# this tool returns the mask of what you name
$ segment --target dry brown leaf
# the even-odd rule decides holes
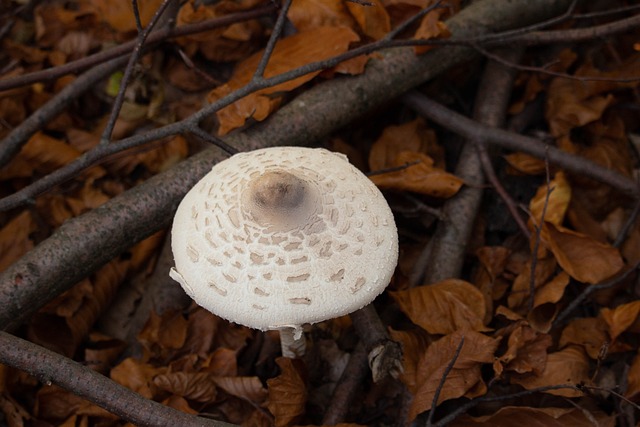
[[[519,407],[501,407],[496,413],[489,415],[474,417],[465,414],[448,425],[451,427],[469,427],[474,426],[483,427],[522,427],[523,423],[529,426],[560,427],[594,427],[594,419],[598,427],[614,427],[616,424],[616,415],[608,415],[600,411],[586,410],[582,408],[538,408],[517,406]]]
[[[611,340],[615,341],[620,335],[631,328],[636,325],[640,311],[640,301],[635,301],[624,304],[612,309],[604,307],[601,311],[601,315],[608,327]],[[635,332],[637,328],[633,328]]]
[[[280,40],[276,44],[264,74],[266,79],[313,62],[322,60],[343,53],[348,50],[350,43],[359,40],[358,35],[348,27],[317,27]],[[247,119],[252,118],[258,121],[262,121],[279,106],[281,99],[279,93],[290,91],[313,79],[321,71],[316,71],[249,95],[218,111],[217,116],[220,124],[219,133],[223,135],[236,128],[244,125]],[[246,85],[251,79],[263,54],[262,50],[238,64],[231,79],[226,84],[215,89],[208,94],[207,101],[212,103],[239,88]],[[320,39],[324,43],[316,43]]]
[[[512,252],[508,249],[503,247],[482,247],[475,252],[479,262],[478,268],[474,274],[473,283],[483,294],[486,307],[484,323],[488,324],[493,316],[493,311],[494,301],[503,297],[509,285],[504,278],[501,277],[505,270],[509,256]]]
[[[364,5],[353,2],[346,2],[346,6],[351,14],[355,19],[363,33],[374,40],[378,40],[382,38],[390,31],[391,27],[390,18],[383,4],[380,0],[369,0],[371,5]]]
[[[406,385],[408,389],[414,391],[418,389],[418,385],[416,383],[418,367],[423,356],[429,346],[433,340],[424,330],[417,328],[411,331],[398,331],[390,328],[390,335],[393,340],[401,344],[403,352],[403,372],[401,375],[402,382]]]
[[[414,397],[408,415],[409,420],[413,420],[418,414],[431,409],[433,399],[440,383],[445,370],[454,358],[457,349],[462,339],[464,339],[464,343],[452,369],[448,374],[438,399],[438,403],[461,396],[476,397],[485,393],[486,388],[481,376],[481,368],[482,364],[493,362],[494,356],[499,340],[491,338],[477,332],[469,331],[458,331],[444,337],[430,345],[420,360],[416,374]]]
[[[85,279],[68,291],[51,301],[39,312],[33,316],[28,326],[27,333],[30,340],[72,358],[78,346],[90,331],[100,314],[104,311],[111,301],[124,277],[128,268],[128,262],[123,260],[114,260],[100,269],[89,279]]]
[[[275,427],[281,427],[288,426],[294,424],[304,413],[308,394],[305,377],[306,375],[305,368],[301,360],[281,357],[275,360],[281,370],[280,375],[267,381],[268,393],[267,407],[275,418]]]
[[[449,279],[432,285],[426,285],[403,291],[391,292],[391,295],[398,304],[403,312],[416,324],[432,334],[450,334],[459,330],[485,331],[490,330],[483,323],[486,308],[483,294],[473,285],[462,280],[454,279]]]
[[[166,399],[161,403],[172,408],[188,414],[197,415],[199,412],[191,408],[187,400],[180,396],[173,395]]]
[[[36,173],[44,174],[49,173],[69,163],[77,158],[80,154],[77,150],[60,140],[49,136],[40,131],[32,136],[29,140],[22,148],[18,154],[0,173],[0,180],[4,180],[19,177],[29,177]]]
[[[532,260],[528,260],[523,267],[522,270],[515,279],[512,286],[511,291],[507,299],[508,307],[513,310],[518,311],[518,313],[528,311],[530,295],[532,264]],[[548,256],[549,257],[539,258],[535,264],[534,277],[534,289],[537,289],[548,281],[556,271],[557,263],[554,257]]]
[[[187,334],[187,322],[184,318],[181,313],[174,311],[169,311],[160,316],[152,311],[149,318],[143,329],[138,336],[138,341],[149,351],[151,355],[159,356],[163,355],[165,357],[169,354],[173,354],[175,350],[182,349],[185,343]]]
[[[513,175],[521,174],[528,175],[537,175],[545,173],[546,169],[546,165],[544,161],[528,154],[519,152],[506,155],[504,157],[510,168],[507,168],[507,172]]]
[[[356,24],[346,8],[344,2],[340,0],[296,0],[291,6],[287,16],[298,31],[305,31],[314,28],[327,26],[336,27],[344,26],[345,27],[355,28]]]
[[[115,415],[83,398],[76,395],[55,385],[40,388],[36,394],[36,401],[34,411],[35,417],[56,421],[64,420],[73,415],[86,415],[113,420],[118,419]]]
[[[386,126],[381,135],[374,143],[371,148],[369,155],[369,166],[372,171],[377,171],[390,168],[397,165],[396,159],[400,153],[406,151],[426,154],[434,160],[434,165],[439,168],[444,169],[444,150],[437,142],[437,138],[435,133],[432,129],[428,128],[423,120],[419,118],[412,121],[399,125]]]
[[[635,401],[640,393],[640,355],[636,354],[629,368],[627,375],[627,380],[628,384],[624,396],[629,399]]]
[[[98,15],[113,28],[117,31],[122,32],[127,32],[136,30],[135,19],[131,2],[113,2],[106,0],[91,0],[92,5],[94,6]],[[162,3],[162,0],[138,0],[138,6],[141,22],[143,27],[147,25]]]
[[[154,385],[161,389],[186,399],[204,403],[210,403],[214,402],[217,396],[217,391],[215,383],[211,374],[201,372],[197,373],[177,372],[171,372],[163,374],[159,374],[152,379]]]
[[[262,384],[261,380],[257,377],[248,377],[227,376],[223,377],[214,377],[213,380],[217,386],[229,394],[238,397],[254,404],[261,407],[268,397],[268,392]]]
[[[125,349],[126,349],[126,343],[122,341],[103,334],[99,332],[94,331],[89,334],[88,341],[84,349],[84,361],[87,366],[96,371],[106,375]]]
[[[559,342],[559,348],[563,348],[572,344],[581,346],[592,359],[596,360],[599,356],[602,348],[608,344],[610,340],[607,330],[607,326],[602,317],[591,317],[587,318],[577,318],[572,320],[563,330]]]
[[[7,223],[0,231],[0,272],[3,271],[28,251],[34,247],[33,242],[29,239],[30,234],[36,230],[37,226],[29,211],[25,210]]]
[[[602,243],[586,235],[572,231],[568,229],[545,222],[543,226],[542,237],[544,242],[551,251],[562,268],[573,278],[581,282],[596,284],[614,275],[623,268],[624,262],[618,249],[608,244]]]
[[[445,22],[442,21],[443,12],[447,9],[443,8],[436,8],[422,18],[419,28],[414,34],[414,38],[420,40],[447,38],[451,36],[451,34]],[[417,54],[422,54],[433,49],[433,46],[426,45],[424,46],[416,46],[414,49]]]
[[[464,183],[463,180],[441,169],[433,167],[433,159],[424,154],[415,152],[404,151],[399,153],[396,158],[394,167],[404,167],[399,170],[371,176],[371,180],[380,188],[385,189],[393,189],[401,191],[409,191],[436,197],[446,198],[451,197],[457,193]]]
[[[523,321],[520,321],[499,332],[497,336],[505,337],[508,333],[507,348],[505,353],[498,357],[494,363],[494,370],[498,376],[505,371],[511,371],[520,374],[528,373],[541,374],[544,370],[547,359],[547,350],[552,344],[552,340],[551,336],[537,332]]]
[[[528,314],[527,318],[534,329],[541,332],[547,332],[551,329],[552,323],[561,308],[556,303],[562,299],[564,292],[570,281],[569,275],[565,272],[560,272],[558,275],[540,287],[536,289],[534,296],[533,310]]]
[[[638,82],[615,82],[616,77],[637,75],[637,58],[634,64],[634,61],[617,66],[614,71],[606,72],[599,70],[589,63],[584,64],[578,68],[574,75],[578,77],[585,76],[612,77],[612,80],[580,80],[557,77],[552,80],[547,93],[547,102],[545,114],[553,136],[558,137],[568,135],[572,129],[582,126],[600,119],[605,109],[613,102],[614,98],[611,92],[617,89],[636,86]]]
[[[540,225],[543,219],[547,222],[557,225],[561,225],[563,221],[571,199],[571,188],[563,172],[559,171],[549,183],[549,187],[545,184],[540,187],[535,195],[529,203],[529,208],[531,215],[535,222],[535,225]],[[544,218],[541,217],[544,212]]]
[[[148,364],[133,358],[127,358],[111,370],[110,374],[110,378],[116,382],[138,393],[148,399],[153,399],[156,393],[156,387],[153,383],[153,377],[166,373],[167,367],[154,367]]]
[[[511,377],[511,382],[522,386],[526,389],[531,389],[541,387],[561,385],[577,385],[590,383],[589,370],[589,361],[581,347],[572,345],[557,352],[548,354],[546,364],[543,372],[538,375],[533,373],[520,376],[515,375]],[[547,391],[547,393],[567,397],[580,397],[583,393],[573,388],[563,388],[561,389]]]

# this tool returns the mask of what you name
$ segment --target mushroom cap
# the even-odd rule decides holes
[[[227,320],[262,330],[301,326],[348,314],[370,303],[389,283],[398,260],[398,237],[393,215],[383,195],[368,178],[348,162],[346,156],[321,149],[294,147],[275,147],[237,154],[219,163],[189,191],[178,207],[172,229],[172,247],[176,266],[170,274],[199,305]]]

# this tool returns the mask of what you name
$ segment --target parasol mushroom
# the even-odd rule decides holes
[[[388,284],[398,261],[398,238],[392,212],[378,188],[342,155],[322,149],[294,147],[275,147],[237,154],[219,163],[189,191],[178,207],[172,229],[172,246],[175,262],[170,274],[200,306],[227,320],[253,328],[280,331],[283,357],[303,356],[305,348],[301,327],[350,313],[370,303]]]

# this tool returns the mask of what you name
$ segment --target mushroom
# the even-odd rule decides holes
[[[199,305],[219,316],[233,322],[262,330],[280,330],[283,357],[303,356],[305,348],[301,327],[350,313],[370,303],[388,284],[398,261],[398,236],[392,213],[382,194],[368,178],[348,162],[346,156],[321,149],[294,147],[273,147],[237,154],[219,163],[189,191],[178,207],[172,229],[172,246],[175,262],[170,274]]]

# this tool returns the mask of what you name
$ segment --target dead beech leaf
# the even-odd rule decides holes
[[[0,179],[4,180],[17,177],[31,177],[35,172],[43,174],[49,173],[69,163],[77,158],[80,154],[77,150],[60,140],[47,135],[40,131],[32,136],[9,165],[0,171]]]
[[[537,332],[523,321],[519,321],[503,330],[498,332],[497,336],[502,337],[508,335],[507,348],[504,353],[494,361],[494,371],[499,375],[506,371],[514,372],[519,374],[532,373],[539,375],[544,371],[547,359],[547,350],[552,344],[552,339],[550,335]]]
[[[127,358],[111,370],[110,375],[111,379],[120,384],[140,394],[147,399],[153,399],[156,392],[156,387],[152,380],[157,375],[163,374],[167,371],[167,367],[154,367],[139,360],[131,358]]]
[[[570,281],[570,277],[566,272],[562,271],[552,279],[540,287],[536,289],[534,296],[533,310],[529,313],[527,317],[530,323],[537,331],[546,332],[550,330],[553,321],[558,313],[560,308],[556,303],[562,299],[564,292]]]
[[[320,61],[347,51],[351,42],[359,40],[359,36],[352,30],[346,27],[317,27],[291,36],[278,41],[264,73],[264,78],[269,78],[313,62]],[[252,118],[258,121],[262,121],[279,106],[281,99],[279,93],[290,91],[313,79],[321,71],[315,71],[266,89],[258,91],[239,100],[217,112],[217,116],[220,124],[219,133],[223,135],[236,128],[244,125],[247,119]],[[229,82],[211,91],[206,99],[211,103],[246,85],[251,79],[263,54],[262,50],[238,64]],[[321,39],[323,43],[316,43]]]
[[[328,26],[337,27],[341,26],[355,28],[355,23],[345,6],[344,2],[340,0],[296,0],[291,6],[287,16],[298,31],[305,31],[314,28]]]
[[[89,401],[55,385],[40,388],[36,394],[35,414],[38,418],[42,418],[52,420],[63,420],[73,415],[87,415],[114,420],[118,418],[104,409],[90,402]]]
[[[346,6],[351,14],[355,19],[363,33],[375,40],[378,40],[382,38],[390,31],[391,27],[390,18],[383,4],[380,0],[370,0],[371,5],[364,5],[351,2],[346,2]]]
[[[275,360],[281,370],[280,375],[267,381],[268,393],[267,407],[275,418],[275,427],[281,427],[291,425],[304,414],[308,391],[304,377],[306,375],[304,366],[301,360],[281,357]]]
[[[138,336],[138,340],[150,353],[158,356],[163,355],[165,356],[172,353],[176,350],[182,348],[186,340],[187,332],[187,323],[182,314],[176,311],[169,311],[160,316],[152,311],[150,316],[145,326]]]
[[[229,394],[238,397],[254,404],[260,406],[264,403],[268,396],[268,392],[263,385],[261,381],[258,377],[250,377],[228,376],[226,377],[214,377],[213,380],[217,386]]]
[[[134,13],[130,2],[117,2],[113,4],[107,0],[90,0],[96,10],[99,16],[113,28],[120,32],[125,32],[134,31],[136,28]],[[147,25],[161,4],[163,0],[138,0],[138,6],[140,14],[140,18],[143,26]]]
[[[541,224],[543,211],[544,213],[544,221],[557,225],[562,224],[571,199],[571,188],[563,172],[559,171],[549,183],[549,187],[545,184],[540,186],[536,194],[529,203],[529,209],[536,225]]]
[[[603,308],[601,311],[601,315],[608,327],[611,340],[615,341],[622,333],[628,330],[635,325],[640,314],[640,301],[634,301],[629,303],[621,305],[613,309],[607,308]]]
[[[374,171],[386,169],[397,166],[397,158],[400,153],[406,151],[426,154],[433,159],[434,165],[439,168],[444,169],[444,151],[442,147],[438,145],[436,135],[434,131],[426,126],[425,121],[419,118],[412,121],[399,125],[395,125],[387,126],[383,131],[380,137],[376,140],[371,148],[368,161],[370,169]]]
[[[539,175],[545,173],[546,169],[545,161],[525,153],[518,152],[506,155],[504,157],[511,169],[507,169],[508,172],[512,174],[516,174],[515,172],[526,175]]]
[[[200,372],[196,373],[180,372],[169,372],[171,373],[159,374],[152,379],[154,385],[161,389],[186,399],[204,403],[210,403],[215,401],[217,394],[216,386],[211,374]]]
[[[511,292],[507,299],[508,307],[519,312],[524,310],[528,311],[528,302],[530,298],[531,277],[532,269],[532,260],[528,260],[523,267],[522,270],[515,279],[511,288]],[[556,269],[557,263],[554,257],[547,256],[542,258],[538,258],[535,265],[534,276],[534,291],[550,280]]]
[[[486,307],[485,314],[484,323],[488,324],[493,316],[494,301],[503,297],[510,284],[502,276],[505,270],[509,256],[512,252],[504,247],[492,247],[485,246],[475,251],[479,262],[479,267],[474,274],[473,283],[483,294]]]
[[[598,359],[600,352],[604,345],[607,345],[610,340],[607,330],[607,326],[602,317],[591,317],[587,318],[577,318],[572,320],[563,330],[558,344],[560,349],[572,344],[581,346],[586,352],[589,357],[594,360]]]
[[[543,226],[542,238],[557,260],[559,265],[573,278],[581,282],[596,284],[614,275],[625,265],[618,249],[608,244],[599,242],[588,236],[545,222]]]
[[[600,411],[586,410],[582,408],[558,408],[554,407],[538,408],[518,406],[514,407],[506,406],[497,410],[494,414],[476,417],[465,414],[450,423],[448,427],[470,427],[474,426],[483,427],[522,427],[523,423],[529,426],[560,427],[591,427],[596,425],[600,427],[614,427],[616,423],[616,416],[606,414]]]
[[[0,272],[2,272],[34,246],[32,241],[30,240],[29,235],[36,230],[37,226],[29,210],[25,210],[7,223],[0,231]]]
[[[486,331],[490,329],[483,325],[486,309],[483,294],[473,285],[462,280],[454,279],[449,279],[432,285],[425,285],[403,291],[391,292],[391,295],[398,304],[403,312],[416,324],[432,334],[450,334],[458,330]]]
[[[451,36],[451,34],[445,22],[441,21],[442,13],[444,9],[436,8],[423,17],[420,26],[414,35],[414,39],[423,40],[443,38],[447,38]],[[434,46],[425,45],[423,46],[416,46],[414,49],[417,54],[422,54],[431,50]]]
[[[424,330],[417,328],[415,330],[407,331],[403,331],[390,329],[390,335],[393,340],[401,344],[403,352],[403,372],[400,377],[409,390],[416,391],[418,387],[416,383],[418,366],[426,350],[433,340]]]
[[[634,401],[640,393],[640,355],[636,354],[629,368],[627,375],[628,386],[624,394],[625,397]]]
[[[438,403],[451,399],[463,396],[471,398],[484,394],[486,390],[481,374],[481,368],[482,364],[493,362],[493,356],[500,340],[491,338],[477,332],[468,330],[466,331],[458,331],[443,337],[429,346],[421,359],[416,372],[414,399],[409,410],[408,419],[413,420],[418,414],[431,409],[432,402],[444,372],[453,359],[460,342],[464,337],[464,343],[452,369],[448,374],[439,396]]]
[[[590,384],[589,371],[589,362],[582,348],[578,346],[572,345],[557,352],[548,354],[546,364],[543,372],[538,375],[534,373],[511,377],[511,382],[522,386],[526,389],[531,389],[541,387],[559,385],[571,385]],[[572,388],[550,390],[546,393],[567,397],[577,397],[582,396],[582,392]]]
[[[398,154],[395,161],[395,166],[408,166],[399,170],[371,176],[370,178],[379,188],[386,189],[393,189],[401,191],[409,191],[436,197],[446,198],[451,197],[457,193],[464,183],[463,180],[441,169],[433,167],[433,159],[424,154],[420,153],[405,151]]]

